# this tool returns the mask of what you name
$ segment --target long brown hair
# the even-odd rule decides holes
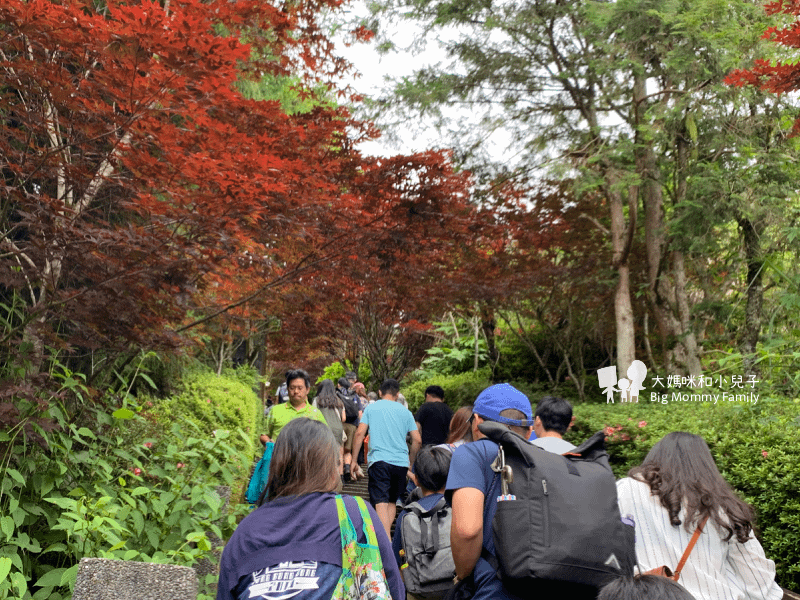
[[[719,472],[708,446],[702,437],[687,432],[673,432],[665,436],[653,446],[641,465],[630,469],[630,476],[649,485],[652,495],[657,496],[669,515],[671,524],[676,527],[682,523],[679,514],[682,507],[686,510],[684,526],[687,531],[691,531],[706,516],[720,528],[729,531],[725,541],[730,540],[734,534],[741,544],[749,539],[755,523],[755,514],[751,506],[740,499]]]
[[[324,423],[303,417],[292,420],[282,428],[275,444],[269,470],[267,485],[258,502],[258,506],[279,497],[312,493],[337,491],[342,483],[338,476],[339,468],[339,447],[329,427]]]
[[[457,409],[450,421],[448,438],[445,443],[453,444],[460,440],[472,441],[471,424],[470,420],[472,416],[473,406],[468,404]]]
[[[344,408],[343,402],[335,392],[335,387],[332,380],[328,379],[324,379],[318,386],[315,400],[318,408],[331,408],[340,409]]]

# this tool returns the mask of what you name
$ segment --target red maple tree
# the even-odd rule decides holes
[[[782,61],[771,61],[759,58],[751,69],[740,69],[732,71],[725,80],[728,84],[738,86],[752,85],[769,92],[780,94],[800,90],[800,65],[796,60]],[[766,30],[762,37],[784,47],[793,49],[800,48],[800,0],[777,0],[764,5],[768,15],[786,15],[795,17],[795,21],[783,27],[771,27]],[[794,122],[792,135],[800,135],[800,116]]]
[[[54,347],[111,353],[138,348],[175,347],[187,331],[225,319],[223,336],[239,335],[255,321],[277,318],[298,346],[310,347],[313,331],[334,332],[351,319],[358,301],[391,306],[392,318],[410,322],[436,308],[418,284],[446,278],[460,249],[469,242],[476,212],[469,204],[467,175],[454,173],[442,152],[386,159],[365,158],[353,149],[357,137],[375,135],[370,125],[354,121],[345,108],[323,100],[306,112],[287,114],[277,101],[248,100],[235,86],[241,77],[308,75],[309,83],[300,85],[300,95],[311,96],[318,80],[331,78],[344,67],[314,19],[323,7],[336,7],[336,0],[306,0],[279,7],[252,1],[109,2],[97,10],[78,1],[13,0],[0,7],[0,64],[6,84],[0,91],[4,193],[0,290],[8,310],[3,363],[25,360],[28,367],[41,368]]]

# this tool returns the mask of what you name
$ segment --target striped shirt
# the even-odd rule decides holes
[[[680,575],[679,582],[698,600],[781,600],[783,592],[775,581],[775,563],[767,558],[760,543],[753,537],[744,544],[739,543],[734,535],[730,540],[724,541],[727,531],[719,529],[715,523],[708,521]],[[684,510],[680,512],[681,526],[671,526],[668,513],[646,483],[629,478],[623,478],[617,482],[619,508],[622,515],[630,515],[635,519],[637,561],[642,572],[665,565],[675,569],[694,532],[694,528],[687,532],[683,524]]]

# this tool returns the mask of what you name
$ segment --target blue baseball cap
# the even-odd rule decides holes
[[[531,403],[526,395],[509,384],[503,383],[490,386],[481,392],[474,403],[473,412],[484,418],[509,425],[524,427],[533,426]],[[508,409],[515,409],[520,411],[526,416],[527,420],[516,420],[501,416],[500,412]]]

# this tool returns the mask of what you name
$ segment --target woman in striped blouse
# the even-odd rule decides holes
[[[640,570],[644,572],[665,565],[674,570],[697,527],[707,519],[701,534],[680,575],[680,583],[699,600],[781,600],[782,591],[775,581],[775,566],[773,561],[766,558],[762,546],[754,536],[755,515],[751,506],[740,499],[719,472],[706,443],[700,436],[683,432],[673,432],[661,439],[650,451],[641,465],[630,470],[629,476],[617,482],[619,508],[622,515],[634,518],[636,530],[636,552]]]

